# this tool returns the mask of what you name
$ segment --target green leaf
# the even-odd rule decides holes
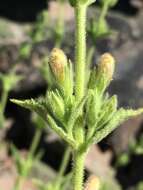
[[[109,99],[105,100],[102,98],[100,98],[100,102],[99,106],[97,103],[98,101],[98,98],[96,102],[96,100],[90,105],[92,105],[90,109],[89,110],[89,116],[91,120],[89,123],[89,121],[87,122],[88,128],[87,138],[86,136],[87,140],[88,139],[92,137],[94,133],[106,125],[112,118],[117,109],[117,98],[118,97],[114,96]],[[92,108],[93,106],[95,111],[92,114]],[[97,97],[99,98],[98,94]],[[94,106],[95,103],[95,108]],[[95,116],[93,115],[96,114]]]
[[[88,87],[89,89],[93,89],[93,90],[98,92],[99,96],[102,96],[108,86],[109,86],[110,82],[106,76],[105,75],[98,72],[98,68],[94,68],[94,69],[91,73],[89,82]]]
[[[97,143],[99,142],[107,136],[115,129],[121,124],[128,119],[134,117],[143,113],[143,109],[133,110],[132,109],[126,110],[122,108],[120,109],[114,114],[112,118],[107,125],[106,125],[101,129],[99,129],[99,130],[95,132],[94,136],[92,137],[91,138],[88,143],[87,148],[89,145],[90,144]]]
[[[76,148],[76,145],[73,139],[69,138],[68,136],[61,127],[58,126],[52,117],[48,114],[47,117],[47,121],[49,125],[49,127],[50,127],[64,140],[70,145],[74,148]]]
[[[20,106],[30,110],[33,111],[34,111],[39,114],[42,118],[46,118],[47,111],[46,110],[43,104],[42,106],[42,103],[39,103],[41,102],[37,100],[37,101],[33,99],[23,100],[11,99],[10,101]]]
[[[118,103],[117,98],[117,96],[113,95],[115,96],[113,96],[109,99],[105,101],[106,102],[102,105],[101,110],[101,112],[98,119],[98,123],[97,124],[99,130],[101,128],[110,121],[117,110]]]

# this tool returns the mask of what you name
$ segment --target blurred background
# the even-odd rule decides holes
[[[45,125],[32,113],[11,103],[8,98],[24,99],[40,97],[46,93],[47,88],[46,75],[44,63],[45,57],[48,56],[52,48],[56,46],[64,49],[70,59],[74,60],[74,16],[72,7],[66,2],[62,3],[62,8],[60,3],[56,1],[36,0],[25,1],[23,0],[1,0],[0,7],[0,78],[1,110],[4,114],[3,123],[0,130],[0,190],[12,190],[17,174],[17,170],[10,146],[13,144],[23,157],[29,149],[37,125]],[[99,0],[97,2],[90,7],[88,11],[88,27],[87,40],[90,51],[89,61],[92,61],[94,65],[101,54],[105,52],[111,52],[117,60],[115,77],[109,89],[110,94],[117,94],[119,98],[119,104],[124,107],[131,108],[143,107],[143,0],[119,0],[116,5],[109,10],[106,16],[107,28],[111,31],[106,35],[101,36],[95,40],[94,35],[94,23],[100,15],[100,11],[102,8]],[[92,147],[86,160],[86,176],[93,174],[101,178],[104,184],[103,190],[143,190],[143,116],[139,116],[125,123],[99,144]],[[41,162],[35,165],[32,170],[30,176],[26,182],[24,188],[36,190],[31,179],[36,178],[49,182],[56,175],[65,150],[65,144],[46,127],[42,131],[40,142],[36,151],[42,150],[43,154],[40,158]],[[66,173],[71,171],[70,158],[66,169]]]

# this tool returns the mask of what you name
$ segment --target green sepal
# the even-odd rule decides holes
[[[39,69],[41,73],[41,74],[44,78],[48,85],[48,89],[49,88],[51,89],[55,87],[55,82],[56,84],[55,79],[52,74],[49,64],[49,60],[48,56],[46,56],[43,58],[43,62]]]
[[[47,111],[48,109],[50,113],[51,113],[57,118],[62,121],[64,119],[65,109],[64,101],[58,90],[54,91],[48,91],[46,97],[46,103]]]
[[[85,125],[83,116],[79,116],[81,117],[78,117],[73,128],[73,132],[74,140],[75,138],[77,145],[78,143],[78,146],[82,145],[85,139],[85,133],[84,135],[85,131],[84,126]]]
[[[65,80],[58,84],[59,85],[59,89],[60,89],[65,99],[67,99],[71,97],[73,93],[73,86],[74,86],[73,82],[74,84],[73,79],[73,65],[71,61],[69,59],[67,66],[65,66]]]
[[[111,81],[111,80],[108,79],[106,75],[105,77],[105,74],[98,72],[98,68],[93,68],[95,69],[91,72],[90,77],[90,78],[88,86],[89,89],[92,89],[98,92],[100,97],[101,96],[102,96],[109,85]]]
[[[86,97],[82,98],[82,99],[78,104],[76,103],[75,107],[74,105],[71,113],[71,114],[67,123],[68,129],[69,134],[72,133],[72,130],[75,123],[78,117],[82,115],[82,111],[84,106],[87,99],[87,97]]]
[[[99,114],[102,102],[101,101],[102,99],[97,90],[92,90],[90,89],[88,93],[88,96],[86,104],[86,118],[88,125],[89,126],[93,126],[96,122],[98,117],[98,113]]]

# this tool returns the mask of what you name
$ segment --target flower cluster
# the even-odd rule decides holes
[[[132,110],[126,110],[122,108],[118,109],[118,105],[117,96],[110,97],[106,92],[106,90],[112,80],[114,72],[115,66],[115,60],[111,54],[107,53],[103,54],[100,58],[97,66],[90,72],[90,76],[89,81],[86,82],[86,95],[78,102],[76,101],[74,89],[75,85],[74,77],[74,71],[71,63],[61,49],[54,48],[51,53],[49,57],[48,66],[48,73],[50,78],[49,89],[45,97],[39,100],[27,100],[23,101],[17,100],[11,100],[20,105],[35,111],[43,118],[54,131],[74,149],[80,149],[86,151],[92,143],[97,143],[107,136],[110,133],[121,123],[125,120],[133,116],[135,116],[143,112],[143,108],[136,111]]]

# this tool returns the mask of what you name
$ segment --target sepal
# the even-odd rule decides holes
[[[48,91],[46,97],[46,106],[47,110],[50,110],[48,111],[54,115],[54,116],[60,120],[63,120],[65,112],[65,108],[64,101],[58,90],[54,91]]]
[[[95,90],[91,90],[91,88],[88,93],[88,96],[86,104],[86,120],[88,125],[91,126],[95,125],[96,121],[97,121],[98,115],[99,114],[102,103],[101,101],[102,99],[100,95],[96,89]]]

